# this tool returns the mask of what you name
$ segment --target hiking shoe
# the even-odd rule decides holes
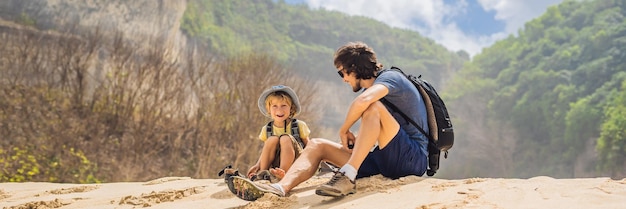
[[[318,187],[315,192],[317,195],[326,196],[338,197],[342,196],[356,193],[356,186],[355,182],[351,180],[342,172],[335,172],[334,176],[330,180],[329,182],[325,184]]]
[[[226,184],[227,183],[229,178],[234,174],[238,175],[238,170],[232,168],[232,165],[228,165],[226,166],[218,172],[218,176],[226,175],[225,176],[224,180]]]
[[[269,171],[270,170],[261,170],[251,179],[252,181],[265,180],[269,181],[271,183],[276,183],[281,180],[280,179]]]
[[[284,198],[285,194],[282,191],[270,185],[251,181],[251,180],[237,176],[232,176],[231,181],[233,182],[234,186],[236,192],[234,194],[241,199],[248,201],[254,201],[264,196],[265,193],[269,193],[277,195]]]
[[[324,161],[322,162],[321,162],[318,168],[317,175],[321,175],[332,172],[338,172],[340,168],[330,163]]]
[[[237,169],[233,169],[231,165],[228,165],[219,172],[218,171],[218,176],[220,176],[224,175],[224,180],[228,187],[231,193],[236,194],[236,192],[232,181],[230,177],[234,176],[238,176],[242,177],[244,176],[240,174]]]

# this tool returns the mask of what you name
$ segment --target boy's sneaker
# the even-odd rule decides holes
[[[356,186],[355,182],[351,180],[342,172],[335,172],[334,176],[330,180],[329,182],[325,184],[318,187],[315,192],[317,195],[326,196],[338,197],[342,196],[356,193]]]
[[[230,180],[233,184],[235,189],[235,195],[241,199],[249,201],[253,201],[264,196],[265,193],[269,193],[277,195],[284,198],[285,194],[281,191],[268,184],[261,183],[252,181],[246,178],[241,177],[237,176],[233,176]]]

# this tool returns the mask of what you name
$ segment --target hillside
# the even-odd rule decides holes
[[[459,121],[459,137],[466,140],[459,141],[458,145],[469,147],[458,154],[464,156],[464,160],[452,162],[450,169],[482,176],[510,176],[527,177],[537,175],[547,175],[561,177],[578,177],[606,175],[622,179],[626,174],[626,124],[626,62],[626,4],[619,0],[593,1],[567,1],[551,8],[542,16],[527,23],[517,36],[512,36],[484,50],[460,71],[448,92],[452,99],[451,104]]]
[[[416,73],[422,74],[438,86],[442,84],[468,60],[468,55],[464,52],[455,53],[416,32],[392,28],[378,21],[364,17],[348,15],[333,11],[313,10],[303,5],[289,5],[282,1],[262,0],[249,1],[239,0],[232,1],[222,0],[193,0],[189,2],[181,28],[189,36],[208,46],[212,50],[228,56],[249,51],[269,53],[292,66],[293,70],[313,79],[332,80],[338,81],[332,73],[327,73],[328,69],[333,69],[332,56],[336,48],[350,41],[363,41],[374,48],[383,64],[388,66],[395,65]]]
[[[177,40],[182,38],[179,29],[182,16],[187,6],[186,1],[170,0],[158,1],[140,0],[132,2],[99,0],[91,1],[69,0],[31,0],[27,1],[15,0],[0,1],[0,18],[21,24],[33,26],[42,30],[70,31],[77,33],[91,31],[98,27],[105,31],[122,31],[127,37],[139,42],[148,39],[163,40],[178,44]]]

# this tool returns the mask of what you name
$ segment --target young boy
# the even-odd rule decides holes
[[[309,139],[310,130],[304,121],[298,120],[293,117],[301,111],[299,100],[296,94],[290,87],[282,85],[276,85],[264,91],[259,98],[258,102],[258,106],[262,114],[272,119],[268,124],[262,127],[259,135],[259,139],[264,142],[263,148],[260,156],[256,164],[248,169],[247,176],[253,180],[257,178],[262,179],[266,179],[272,181],[276,181],[284,176],[285,172],[288,170],[307,144]]]

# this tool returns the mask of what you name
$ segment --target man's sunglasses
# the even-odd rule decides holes
[[[338,71],[337,71],[340,77],[343,78],[344,78],[344,76],[343,69]]]

